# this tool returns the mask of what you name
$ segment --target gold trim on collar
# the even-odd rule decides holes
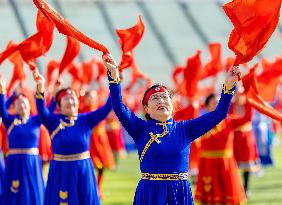
[[[13,122],[10,126],[7,131],[8,136],[9,135],[14,127],[21,124],[25,124],[27,122],[27,118],[24,118],[21,120],[17,118],[15,118]]]
[[[59,131],[65,129],[65,127],[70,127],[74,126],[75,122],[75,118],[71,118],[69,123],[64,122],[61,118],[60,121],[60,123],[57,128],[53,131],[50,137],[51,137],[51,141]]]
[[[34,155],[38,155],[39,153],[39,149],[37,148],[11,148],[13,149],[9,149],[8,154],[8,155],[23,154]]]
[[[164,133],[159,134],[155,134],[152,132],[149,133],[150,137],[151,137],[149,141],[146,144],[142,151],[142,153],[140,157],[140,162],[142,162],[147,151],[151,145],[154,141],[158,143],[159,144],[160,144],[160,140],[159,142],[158,138],[161,138],[167,135],[168,133],[167,123],[168,124],[172,124],[172,122],[163,122],[159,123],[156,123],[156,125],[162,125],[164,131],[162,132]]]
[[[53,160],[58,161],[73,161],[82,160],[90,158],[90,154],[89,151],[86,151],[81,153],[69,155],[53,154]]]

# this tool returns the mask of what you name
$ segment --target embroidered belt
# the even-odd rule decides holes
[[[220,150],[212,151],[202,151],[201,156],[203,158],[229,158],[233,157],[233,151],[228,149],[224,150]]]
[[[34,155],[38,155],[39,153],[39,152],[38,148],[11,148],[13,149],[9,149],[8,154],[8,155],[23,154]]]
[[[182,173],[166,174],[157,174],[145,173],[141,173],[142,176],[141,179],[146,180],[188,180],[188,172],[184,172],[186,173]]]
[[[53,154],[53,160],[58,161],[73,161],[82,160],[90,158],[90,154],[89,151],[86,151],[81,153],[69,155]]]

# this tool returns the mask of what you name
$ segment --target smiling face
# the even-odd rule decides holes
[[[23,117],[24,116],[28,116],[30,113],[30,104],[28,98],[22,95],[21,95],[15,100],[14,105],[14,106],[16,114],[17,114]]]
[[[170,118],[171,118],[173,110],[173,103],[171,98],[168,92],[166,91],[164,92],[157,92],[153,94],[149,97],[147,105],[144,106],[144,108],[151,118],[162,122],[166,121]]]
[[[78,105],[79,105],[77,96],[73,92],[68,94],[67,94],[62,97],[60,101],[60,110],[62,114],[70,117],[72,116],[76,116],[78,112]]]

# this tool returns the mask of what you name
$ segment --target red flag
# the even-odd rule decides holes
[[[78,41],[76,39],[69,36],[67,36],[67,44],[65,52],[60,64],[59,69],[59,77],[67,67],[71,64],[74,59],[79,53],[80,49],[80,45]]]
[[[204,79],[211,76],[214,76],[221,71],[222,71],[223,67],[221,59],[221,44],[219,43],[212,43],[210,44],[209,45],[209,49],[211,58],[210,62],[209,62],[204,66],[203,71],[201,75],[201,79]]]
[[[91,47],[104,53],[109,53],[108,49],[104,46],[101,44],[93,40],[84,34],[68,22],[61,16],[47,3],[43,0],[33,0],[34,3],[39,10],[53,23],[60,33],[64,34],[65,35],[70,36],[87,45]]]
[[[235,65],[245,63],[249,61],[263,49],[272,34],[277,26],[279,20],[281,0],[234,0],[224,5],[224,10],[227,15],[230,19],[234,26],[234,28],[230,35],[228,45],[231,50],[235,53],[236,56]]]

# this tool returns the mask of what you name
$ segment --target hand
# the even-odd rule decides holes
[[[33,73],[33,77],[35,81],[37,84],[37,91],[40,93],[44,93],[45,89],[44,85],[45,81],[44,77],[37,71],[39,70],[35,70]]]
[[[118,66],[116,62],[112,57],[110,54],[104,54],[102,57],[104,65],[105,65],[110,73],[111,77],[114,79],[119,79],[119,73]]]
[[[6,81],[3,75],[1,73],[0,76],[0,93],[4,93],[6,88]]]
[[[232,88],[235,82],[236,83],[237,83],[239,79],[239,77],[241,74],[239,66],[233,66],[228,72],[226,77],[225,84],[228,90]]]

